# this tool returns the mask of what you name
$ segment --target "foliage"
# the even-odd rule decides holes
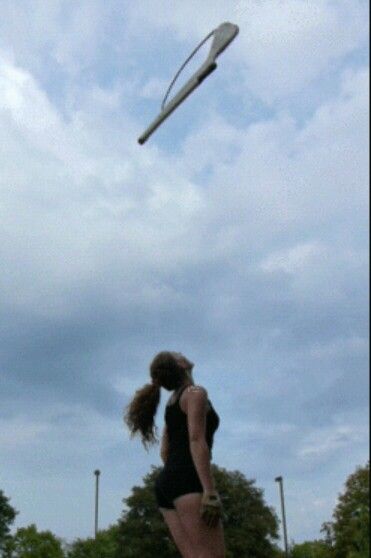
[[[3,548],[9,536],[10,531],[10,527],[14,521],[16,516],[18,512],[10,505],[9,500],[0,489],[0,552]]]
[[[224,523],[226,536],[228,543],[227,558],[232,558],[252,556],[256,558],[272,557],[273,551],[273,541],[278,539],[278,519],[273,509],[264,504],[263,491],[255,486],[255,481],[246,479],[243,474],[237,471],[229,472],[224,469],[214,467],[214,477],[223,502],[225,513],[225,519]]]
[[[132,494],[124,500],[128,509],[123,512],[121,520],[119,524],[119,546],[117,558],[135,558],[139,556],[142,558],[149,558],[153,556],[161,556],[161,558],[178,558],[179,555],[170,537],[161,515],[157,508],[154,495],[154,486],[159,470],[153,467],[152,471],[144,479],[144,487],[134,486],[132,490]]]
[[[130,496],[124,500],[126,507],[118,524],[98,533],[97,539],[78,539],[63,552],[61,541],[48,531],[39,533],[35,525],[18,529],[14,536],[10,536],[10,528],[18,512],[9,504],[9,500],[0,490],[0,556],[7,558],[150,558],[157,556],[164,558],[179,558],[178,553],[156,504],[154,494],[154,484],[160,469],[153,467],[151,472],[143,479],[143,485],[134,487]],[[227,546],[226,558],[284,558],[284,554],[274,543],[278,538],[278,519],[273,509],[265,504],[262,490],[256,487],[254,480],[248,480],[238,471],[232,472],[213,466],[213,472],[225,511],[224,524]],[[310,541],[291,546],[290,558],[369,558],[369,463],[364,467],[359,467],[346,481],[345,490],[339,497],[332,522],[323,523],[324,540]]]
[[[311,541],[300,544],[294,545],[291,550],[290,558],[332,558],[333,555],[331,547],[324,541]]]
[[[225,511],[225,519],[224,523],[226,539],[228,545],[227,558],[242,558],[254,556],[254,558],[272,558],[279,555],[273,541],[278,538],[278,520],[273,510],[265,505],[262,490],[255,487],[255,481],[249,481],[239,472],[229,472],[213,465],[213,472]],[[179,554],[175,548],[162,517],[157,508],[154,496],[154,483],[160,469],[154,468],[144,479],[144,486],[134,487],[131,495],[125,501],[127,508],[123,513],[119,526],[119,547],[117,557],[124,558],[136,557],[147,558],[158,556],[165,558],[178,558]]]
[[[96,539],[89,538],[84,540],[79,539],[72,544],[67,553],[67,558],[115,558],[118,551],[118,526],[116,525],[106,530],[98,532]]]
[[[272,554],[271,558],[286,558],[286,555],[284,551],[277,546],[275,545],[273,545]]]
[[[361,551],[359,552],[353,551],[352,550],[348,556],[348,558],[370,558],[370,554],[369,547],[367,550]]]
[[[356,471],[351,475],[347,479],[344,492],[339,495],[338,502],[333,514],[334,521],[324,524],[323,528],[327,533],[328,539],[331,540],[334,550],[334,558],[358,558],[369,557],[370,519],[369,486],[369,463],[364,467],[358,467]]]
[[[64,558],[64,553],[62,549],[61,541],[56,538],[50,531],[38,532],[35,525],[32,525],[26,528],[19,528],[15,534],[7,543],[5,549],[4,558]]]

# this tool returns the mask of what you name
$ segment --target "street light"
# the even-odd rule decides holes
[[[284,497],[283,482],[283,478],[284,477],[280,476],[275,479],[275,482],[279,482],[280,486],[281,504],[283,521],[284,537],[286,558],[289,558],[289,552],[288,541],[287,530],[286,519],[285,508]]]
[[[97,538],[98,530],[98,522],[99,502],[99,478],[101,473],[100,470],[96,470],[95,469],[94,474],[96,478],[96,482],[95,501],[95,539]]]
[[[235,39],[239,32],[239,26],[228,22],[225,22],[209,34],[197,47],[188,58],[177,73],[170,86],[165,96],[159,116],[154,121],[138,140],[139,144],[143,145],[156,130],[184,100],[217,68],[216,59],[231,43]],[[208,57],[197,72],[193,75],[172,100],[166,104],[167,99],[174,84],[183,69],[204,43],[213,36],[214,37]]]

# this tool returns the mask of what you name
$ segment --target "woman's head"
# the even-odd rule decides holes
[[[156,355],[150,366],[150,373],[152,380],[152,382],[170,391],[177,389],[188,379],[194,365],[180,353],[165,351]]]
[[[154,419],[160,400],[160,388],[162,387],[169,391],[175,390],[182,386],[186,381],[192,381],[192,372],[193,364],[180,353],[165,351],[156,355],[150,366],[150,374],[152,383],[146,385],[141,389],[137,391],[132,401],[127,408],[125,416],[125,421],[132,435],[140,434],[145,447],[157,441]]]

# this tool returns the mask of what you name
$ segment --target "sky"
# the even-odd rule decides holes
[[[368,4],[365,0],[254,0],[229,1],[128,0],[1,0],[0,44],[0,486],[19,513],[14,528],[34,524],[68,541],[92,535],[94,526],[94,469],[101,469],[100,528],[116,523],[123,508],[122,501],[150,470],[161,463],[157,446],[146,453],[138,440],[131,440],[121,416],[136,390],[149,381],[148,365],[158,350],[179,350],[195,363],[195,381],[205,387],[222,420],[215,438],[214,463],[229,470],[238,470],[264,490],[265,502],[281,514],[276,476],[283,475],[289,539],[300,542],[321,537],[321,524],[330,518],[347,477],[368,460],[368,332],[368,105],[369,101]],[[180,65],[203,37],[225,20],[240,25],[239,37],[219,59],[219,67],[142,148],[136,140],[158,114],[163,94]],[[178,85],[193,73],[209,52],[206,44],[184,74]],[[156,420],[160,431],[168,392],[164,392]]]

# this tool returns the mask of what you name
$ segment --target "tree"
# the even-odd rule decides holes
[[[26,528],[19,528],[14,536],[9,539],[5,547],[4,558],[64,558],[61,541],[55,537],[50,531],[38,532],[35,525],[32,525]]]
[[[324,541],[311,541],[300,544],[294,545],[291,550],[290,558],[332,558],[332,551],[328,544]]]
[[[354,474],[350,475],[346,482],[346,488],[344,493],[339,496],[338,503],[333,515],[334,519],[333,527],[335,538],[335,552],[336,558],[348,558],[350,553],[367,553],[369,550],[369,541],[370,531],[369,520],[370,514],[369,491],[369,463],[364,467],[359,467]]]
[[[358,467],[354,473],[348,477],[345,487],[345,491],[339,495],[338,502],[333,514],[334,521],[324,524],[322,530],[327,533],[327,538],[332,542],[335,558],[369,558],[370,518],[369,487],[369,473],[370,465],[369,463],[364,467]]]
[[[229,472],[224,469],[214,467],[214,475],[218,489],[222,499],[225,512],[224,524],[227,544],[227,558],[241,558],[253,556],[257,558],[273,557],[275,550],[273,542],[279,538],[278,532],[279,522],[274,510],[265,504],[263,496],[263,491],[255,486],[255,480],[247,480],[242,473],[237,471]]]
[[[154,495],[154,485],[159,469],[153,467],[152,472],[147,475],[144,479],[144,487],[134,486],[132,490],[132,494],[124,500],[128,509],[123,512],[121,520],[119,523],[119,533],[117,558],[135,558],[139,556],[142,558],[148,558],[156,556],[161,556],[161,558],[178,558],[179,554],[172,542],[165,524],[157,508]]]
[[[115,525],[106,530],[98,532],[96,539],[89,538],[84,540],[79,539],[73,543],[67,553],[67,558],[115,558],[118,551],[118,525]]]
[[[0,489],[0,551],[3,549],[5,544],[8,539],[10,531],[10,527],[13,523],[18,512],[10,505],[9,500]]]
[[[367,550],[361,551],[359,552],[353,551],[352,550],[348,556],[348,558],[370,558],[370,554],[369,547]]]
[[[246,479],[243,474],[237,471],[232,472],[213,466],[213,471],[217,487],[224,505],[225,518],[224,522],[227,545],[227,558],[272,558],[280,555],[273,541],[278,539],[278,520],[275,512],[264,503],[263,491],[255,486],[255,481]],[[179,554],[175,548],[163,519],[156,506],[154,495],[154,483],[160,469],[152,468],[151,472],[144,478],[144,486],[134,487],[130,496],[124,500],[127,508],[123,513],[119,526],[119,544],[117,558],[152,558],[157,555],[163,558],[178,558]]]

